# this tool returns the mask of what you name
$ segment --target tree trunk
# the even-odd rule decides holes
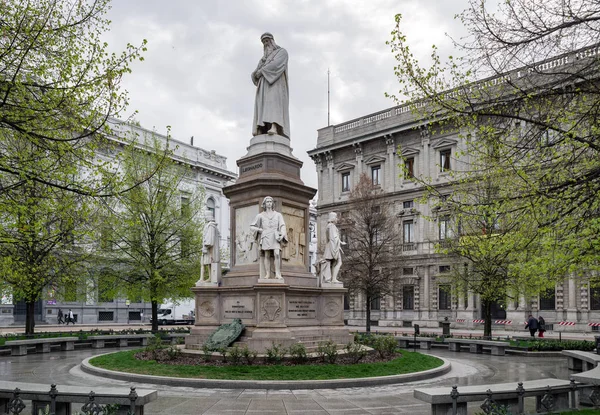
[[[153,333],[157,333],[158,331],[158,304],[156,300],[152,300],[151,302],[152,308],[152,321],[151,332]]]
[[[369,333],[371,332],[371,298],[368,296],[367,295],[366,302],[366,332]]]
[[[35,320],[35,303],[36,302],[32,301],[30,302],[26,302],[26,321],[25,334],[34,334]]]
[[[482,301],[482,305],[484,316],[484,331],[483,336],[487,339],[491,339],[492,333],[492,320],[491,311],[492,303],[489,301]]]

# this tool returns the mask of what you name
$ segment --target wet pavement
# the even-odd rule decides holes
[[[145,407],[145,415],[168,414],[286,414],[306,415],[319,414],[430,414],[428,405],[412,397],[414,388],[460,385],[467,385],[515,382],[529,380],[544,378],[568,379],[567,359],[559,357],[538,357],[509,355],[497,356],[434,349],[427,353],[450,360],[453,369],[445,375],[430,379],[401,384],[373,387],[336,389],[300,390],[226,389],[189,388],[124,382],[93,376],[82,372],[79,367],[80,362],[87,357],[107,352],[111,349],[97,350],[85,349],[66,352],[56,352],[15,357],[11,356],[0,357],[0,379],[47,384],[89,386],[91,390],[99,386],[130,386],[159,390],[159,398]],[[475,405],[470,412],[481,412]]]

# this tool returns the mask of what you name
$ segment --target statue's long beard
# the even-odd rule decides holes
[[[262,57],[266,58],[276,49],[272,46],[265,46],[264,51],[264,56]]]

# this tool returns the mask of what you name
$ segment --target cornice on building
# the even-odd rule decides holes
[[[229,181],[237,179],[237,174],[226,169],[226,157],[218,154],[214,150],[209,151],[172,138],[158,132],[149,130],[143,127],[123,121],[115,119],[110,119],[109,122],[114,135],[108,138],[123,145],[127,142],[123,141],[130,130],[133,139],[134,137],[141,149],[146,147],[142,141],[142,137],[155,137],[164,142],[168,140],[177,146],[170,150],[173,150],[172,159],[178,162],[189,165],[193,168],[201,172]],[[227,183],[215,183],[216,186],[221,187]]]
[[[428,123],[424,116],[415,115],[412,109],[422,108],[427,105],[426,101],[409,102],[357,118],[335,125],[328,126],[318,130],[317,147],[307,152],[314,161],[323,151],[330,151],[382,137],[386,135],[408,130]],[[577,71],[589,69],[586,65],[590,59],[597,58],[600,53],[600,43],[592,46],[580,49],[543,60],[532,65],[519,67],[500,74],[488,77],[468,85],[443,92],[449,98],[473,91],[494,88],[501,96],[503,86],[508,83],[517,84],[521,88],[534,90],[544,86],[556,86],[561,83],[561,79],[572,80]],[[546,71],[553,71],[561,69],[552,80],[542,76]],[[554,72],[550,72],[545,74],[551,76]],[[592,70],[597,70],[597,66],[593,66]]]

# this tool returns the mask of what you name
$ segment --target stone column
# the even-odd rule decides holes
[[[578,322],[577,313],[576,292],[577,286],[575,278],[573,274],[570,274],[568,281],[568,303],[566,306],[566,315],[567,321],[571,321]],[[563,305],[564,308],[564,302]]]
[[[331,194],[328,201],[333,202],[335,199],[336,194],[337,196],[336,189],[336,184],[333,160],[333,156],[331,152],[326,152],[325,154],[328,172]]]
[[[357,185],[361,174],[362,174],[363,170],[363,166],[362,145],[359,143],[354,143],[353,146],[355,151],[356,163],[356,167],[352,185],[353,187]]]
[[[422,155],[422,159],[423,165],[421,170],[421,174],[426,177],[431,177],[430,168],[431,170],[430,161],[430,137],[429,130],[425,127],[423,127],[420,132],[421,138]]]
[[[430,279],[431,277],[430,266],[427,265],[420,268],[422,272],[418,272],[420,278],[423,283],[423,290],[419,294],[419,309],[422,320],[423,319],[429,320],[431,313],[431,304],[430,291],[431,283]],[[417,308],[416,301],[417,294],[415,292],[415,309]],[[417,287],[421,284],[416,284],[415,287]]]
[[[472,311],[476,310],[475,309],[475,298],[474,294],[470,289],[467,293],[467,310]]]
[[[388,159],[386,165],[386,181],[385,183],[386,191],[392,192],[395,190],[395,186],[397,174],[397,166],[395,154],[396,151],[394,139],[392,135],[386,135],[385,137],[387,149],[387,157]]]

